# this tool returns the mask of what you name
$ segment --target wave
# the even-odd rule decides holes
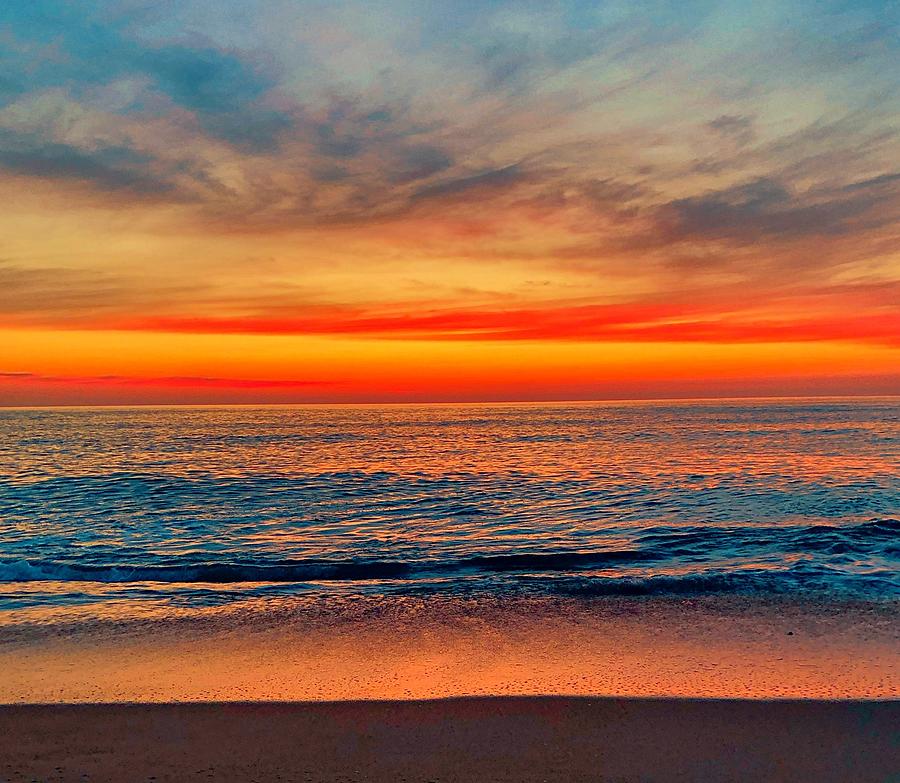
[[[0,582],[73,581],[115,583],[140,582],[190,583],[286,582],[389,579],[409,576],[410,566],[401,562],[305,561],[250,564],[219,562],[184,565],[130,565],[100,566],[41,561],[18,560],[0,562]]]
[[[460,589],[481,588],[501,592],[521,590],[579,595],[652,595],[724,592],[774,593],[799,590],[830,590],[900,596],[900,579],[895,571],[874,565],[858,568],[850,564],[839,566],[805,561],[795,562],[769,557],[761,561],[748,558],[727,563],[700,560],[678,573],[659,565],[660,553],[624,549],[603,551],[481,555],[442,561],[285,560],[274,562],[214,562],[98,565],[44,560],[0,560],[0,583],[77,582],[119,585],[155,583],[199,586],[205,585],[297,585],[313,583],[353,583],[361,589],[430,590],[437,584],[448,590],[453,583]]]
[[[344,560],[290,560],[266,563],[208,562],[189,564],[120,565],[110,566],[27,560],[0,561],[0,582],[63,581],[79,581],[112,583],[133,582],[201,583],[339,581],[356,581],[390,579],[408,579],[437,574],[476,572],[502,573],[509,572],[550,572],[598,568],[617,563],[634,563],[653,559],[649,554],[628,550],[621,551],[483,555],[443,562],[364,561]]]
[[[834,570],[821,567],[805,568],[787,567],[782,569],[749,569],[726,572],[715,570],[699,573],[637,577],[601,577],[561,579],[552,585],[552,593],[576,596],[679,596],[713,594],[735,594],[772,595],[789,593],[864,595],[870,598],[881,597],[894,599],[900,597],[900,581],[894,571],[883,570],[850,577],[837,574]]]

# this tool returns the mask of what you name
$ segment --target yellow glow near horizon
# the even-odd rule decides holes
[[[142,332],[80,332],[1,330],[6,372],[29,372],[38,402],[43,394],[39,389],[76,387],[94,379],[104,379],[107,385],[138,381],[150,384],[132,395],[136,401],[155,399],[154,388],[184,385],[184,379],[196,378],[224,388],[244,386],[249,381],[290,381],[310,384],[310,388],[293,390],[296,398],[355,400],[396,398],[439,399],[474,393],[516,399],[516,389],[536,389],[539,396],[561,399],[626,390],[640,383],[664,389],[677,381],[702,381],[711,396],[736,390],[729,381],[753,378],[871,376],[892,371],[900,360],[898,349],[833,342],[741,344],[536,342],[532,341],[425,341],[358,339],[324,336],[220,335],[165,334]],[[248,400],[260,399],[260,390],[251,386],[244,393]]]

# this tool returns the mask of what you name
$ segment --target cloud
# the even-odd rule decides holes
[[[111,375],[82,376],[60,375],[49,375],[27,372],[0,372],[0,379],[25,380],[33,382],[59,384],[92,384],[138,386],[189,386],[200,387],[280,389],[300,388],[312,386],[331,385],[333,381],[285,379],[254,379],[199,376],[133,376]]]
[[[744,7],[710,2],[491,2],[305,4],[194,0],[170,4],[109,0],[87,3],[36,0],[0,6],[0,176],[11,190],[40,179],[42,193],[61,192],[46,214],[103,206],[112,243],[129,218],[152,213],[155,233],[132,257],[122,257],[122,273],[98,272],[41,260],[40,239],[32,261],[0,265],[0,312],[6,322],[118,328],[483,339],[814,339],[885,340],[891,317],[880,311],[842,325],[831,308],[735,318],[727,307],[693,310],[683,304],[737,290],[759,302],[780,301],[786,291],[896,275],[896,220],[900,211],[893,29],[897,14],[865,3],[849,13],[839,2]],[[257,267],[224,259],[233,297],[214,290],[221,236],[264,244],[283,272],[260,282]],[[434,302],[364,302],[369,282],[387,299],[392,280],[426,277]],[[329,264],[326,292],[285,301],[257,290],[320,273]],[[460,290],[497,288],[508,308],[474,306]],[[520,300],[523,278],[554,281],[546,301]],[[656,294],[672,306],[663,315],[644,308]],[[563,287],[583,292],[584,300],[561,301]],[[635,297],[621,313],[604,303]],[[441,288],[444,274],[472,279]]]
[[[172,199],[177,195],[175,183],[169,178],[155,170],[158,162],[151,156],[122,145],[103,145],[88,149],[13,132],[0,127],[0,168],[12,173],[42,179],[87,183],[101,191],[112,192],[128,191],[137,196]]]
[[[662,209],[663,222],[668,222],[668,234],[674,238],[727,238],[742,242],[755,242],[775,240],[789,241],[812,236],[843,235],[882,225],[892,219],[889,213],[875,213],[874,209],[888,194],[896,201],[900,193],[897,180],[893,175],[882,175],[869,180],[798,194],[779,181],[771,178],[762,178],[720,190],[671,202]]]
[[[398,150],[395,163],[390,174],[391,179],[397,183],[413,182],[429,178],[452,167],[455,162],[448,152],[430,144],[419,144],[405,147]]]
[[[753,119],[742,115],[720,115],[706,124],[708,128],[721,137],[733,142],[737,145],[742,147],[751,143],[755,140],[756,136]]]
[[[267,92],[275,86],[276,80],[259,66],[234,52],[208,47],[195,48],[183,45],[169,45],[157,48],[147,47],[137,52],[134,59],[134,71],[149,77],[154,85],[175,103],[192,111],[199,117],[201,126],[213,136],[252,152],[272,151],[278,146],[280,136],[292,127],[293,121],[290,113],[267,107],[263,100]]]
[[[483,196],[490,196],[492,192],[505,191],[511,186],[521,183],[527,176],[520,164],[512,164],[502,167],[442,180],[422,188],[415,192],[412,196],[412,202],[420,202],[440,199],[444,201],[460,197],[467,197],[477,194]]]
[[[452,14],[438,4],[425,4],[412,15],[402,6],[386,2],[366,14],[353,2],[336,9],[295,8],[282,4],[208,4],[194,0],[161,11],[149,5],[110,1],[84,5],[39,0],[0,11],[11,51],[2,62],[11,97],[62,88],[71,100],[88,108],[104,105],[115,86],[127,83],[130,90],[105,120],[117,130],[104,141],[54,137],[37,131],[32,143],[6,150],[5,166],[22,174],[95,183],[97,189],[195,203],[208,219],[268,228],[338,222],[363,223],[442,202],[476,186],[484,199],[503,199],[502,185],[524,178],[546,180],[544,193],[567,189],[590,176],[599,181],[633,180],[648,149],[677,148],[686,113],[673,94],[691,95],[707,138],[717,139],[702,160],[679,161],[709,175],[746,164],[745,185],[712,184],[717,191],[680,193],[668,210],[682,229],[735,234],[743,217],[765,234],[785,234],[782,222],[797,219],[811,232],[852,207],[809,204],[783,210],[753,200],[753,181],[788,187],[801,177],[783,174],[782,152],[755,92],[759,80],[781,88],[779,73],[748,71],[746,98],[723,102],[693,88],[734,76],[710,71],[721,27],[727,31],[730,11],[707,2],[586,4],[572,1],[555,6],[501,2],[455,5]],[[855,20],[833,19],[837,39],[878,43],[871,51],[859,47],[856,58],[879,63],[887,56],[884,15],[866,7]],[[755,35],[784,25],[777,12],[761,10],[750,14],[743,54],[762,44]],[[172,126],[166,149],[132,127],[151,121]],[[856,146],[852,128],[831,121],[832,145]],[[656,161],[656,189],[663,193],[679,171],[663,173]],[[818,63],[823,79],[841,65],[826,60]],[[870,97],[889,88],[884,79],[866,88]],[[338,32],[348,54],[327,44]],[[810,12],[811,23],[827,24],[827,14]],[[385,23],[373,28],[371,12]],[[289,35],[300,26],[309,33]]]
[[[122,108],[127,113],[146,111],[157,103],[154,96],[162,96],[170,103],[193,113],[208,134],[251,153],[275,149],[280,134],[291,127],[291,114],[266,104],[267,94],[277,83],[274,67],[264,56],[214,44],[197,32],[182,41],[152,42],[135,35],[129,24],[134,14],[116,14],[109,3],[89,8],[51,0],[36,0],[27,7],[0,12],[0,27],[6,22],[7,38],[17,44],[18,54],[0,61],[6,66],[10,85],[23,85],[16,93],[66,86],[75,100],[90,99],[98,88],[118,80],[133,79],[144,84],[144,92]],[[27,41],[38,41],[45,53],[51,42],[57,49],[55,57],[40,56],[37,43],[27,47]]]
[[[735,291],[730,299],[717,297],[703,301],[634,301],[612,304],[589,304],[566,302],[543,302],[529,307],[433,309],[424,304],[325,307],[307,307],[302,315],[252,315],[225,317],[200,315],[116,316],[101,318],[85,328],[202,334],[337,335],[383,339],[423,339],[449,341],[521,341],[525,340],[740,343],[842,340],[900,346],[900,308],[886,301],[851,316],[834,307],[843,291],[834,291],[821,302],[804,302],[802,297],[784,300],[778,307],[759,308],[740,304]]]
[[[186,300],[196,303],[198,299],[209,295],[209,286],[195,281],[175,283],[156,279],[148,270],[141,273],[111,272],[73,266],[35,266],[0,259],[0,322],[7,326],[53,326],[59,328],[78,328],[82,324],[89,324],[115,313],[128,313],[137,310],[154,310],[183,304]]]
[[[112,275],[57,267],[37,268],[0,260],[0,316],[9,319],[19,317],[34,317],[41,313],[55,317],[88,311],[102,310],[110,300],[114,300],[124,293],[122,282]]]

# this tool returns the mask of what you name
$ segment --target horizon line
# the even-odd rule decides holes
[[[507,405],[539,405],[648,403],[737,402],[762,401],[835,400],[900,400],[900,392],[893,394],[821,394],[720,396],[684,397],[624,397],[565,399],[451,400],[407,400],[340,402],[314,401],[294,402],[190,402],[182,403],[160,402],[12,404],[0,403],[0,410],[94,409],[149,408],[264,408],[339,407],[400,407],[470,405],[474,406]]]

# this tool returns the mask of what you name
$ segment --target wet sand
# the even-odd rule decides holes
[[[854,702],[525,697],[492,697],[422,701],[12,706],[0,707],[0,779],[7,781],[257,781],[573,781],[705,781],[843,781],[883,783],[900,779],[900,701]]]
[[[853,700],[892,699],[900,695],[900,614],[898,604],[762,602],[743,599],[667,600],[456,600],[444,597],[416,599],[379,598],[285,604],[281,609],[270,600],[254,611],[245,607],[174,620],[151,618],[144,622],[82,622],[69,627],[46,623],[0,628],[0,703],[210,702],[416,700],[468,696],[582,696]]]

